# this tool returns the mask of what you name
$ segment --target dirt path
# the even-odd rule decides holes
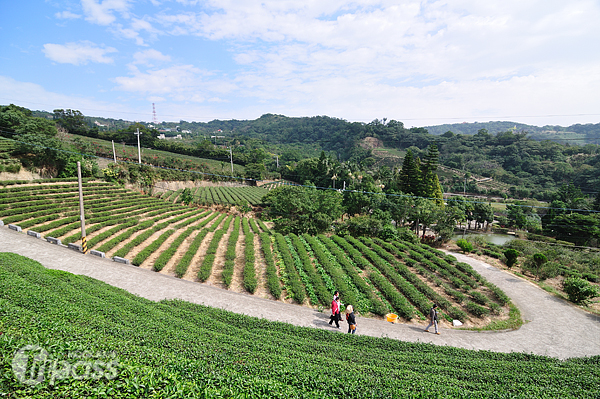
[[[245,248],[245,236],[240,225],[240,233],[236,247],[236,256],[234,270],[231,283],[229,287],[230,291],[238,293],[246,292],[243,286],[243,269],[245,265],[245,258],[244,254]]]
[[[424,333],[422,325],[391,324],[379,319],[358,318],[358,334],[417,342],[424,342],[470,349],[503,352],[522,352],[563,358],[600,355],[600,317],[585,312],[578,308],[550,295],[536,286],[485,263],[459,254],[452,254],[460,260],[470,264],[490,281],[505,291],[520,309],[526,322],[519,330],[498,332],[478,332],[443,328],[440,335]],[[116,263],[109,260],[82,254],[0,226],[0,251],[17,253],[39,261],[46,267],[89,276],[151,300],[171,299],[175,298],[262,318],[333,331],[328,324],[328,313],[304,307],[242,294],[180,279],[132,266]]]
[[[222,280],[222,274],[224,267],[225,259],[225,255],[229,238],[233,230],[234,224],[232,219],[228,231],[222,236],[218,247],[216,252],[212,270],[210,277],[207,279],[206,284],[220,288],[227,289],[225,285]]]
[[[267,286],[266,265],[265,259],[262,250],[260,238],[258,234],[255,234],[254,237],[255,259],[255,266],[257,278],[257,286],[256,290],[254,294],[259,297],[273,300],[275,299],[270,293]]]
[[[202,242],[187,271],[181,279],[189,281],[197,282],[199,281],[197,275],[199,271],[207,249],[214,235],[214,232],[208,232]]]

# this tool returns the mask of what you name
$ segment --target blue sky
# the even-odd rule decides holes
[[[221,0],[217,1],[173,0],[110,0],[26,1],[3,1],[0,17],[0,104],[14,103],[32,109],[51,111],[56,108],[80,109],[86,115],[132,120],[152,121],[152,103],[156,104],[158,121],[207,121],[215,119],[254,119],[266,113],[300,116],[324,115],[362,122],[385,118],[403,121],[407,127],[463,122],[505,120],[538,125],[600,122],[600,4],[597,0],[415,1],[362,0],[358,1]]]

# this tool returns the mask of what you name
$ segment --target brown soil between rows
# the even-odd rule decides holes
[[[159,248],[150,255],[140,266],[142,268],[149,269],[153,269],[154,263],[163,252],[168,249],[175,240],[184,232],[189,228],[197,225],[201,223],[205,218],[203,218],[177,230],[173,234],[166,239]],[[198,216],[197,214],[192,214],[191,216],[180,221],[177,223],[182,223],[191,218]],[[164,230],[172,229],[175,227],[173,226],[169,226]],[[173,261],[173,259],[170,260]]]
[[[205,283],[209,285],[215,286],[223,289],[227,289],[226,285],[223,282],[222,277],[222,273],[224,268],[225,260],[225,254],[227,249],[229,238],[233,231],[234,223],[232,219],[229,227],[227,232],[222,236],[216,251],[211,274]],[[239,241],[239,235],[238,238]]]
[[[215,233],[209,231],[206,235],[201,244],[196,254],[193,258],[188,269],[182,279],[190,281],[199,282],[197,275],[199,271],[207,249]]]
[[[266,266],[266,262],[263,253],[259,235],[255,233],[254,237],[255,259],[255,266],[257,278],[257,288],[254,295],[264,298],[274,300],[276,299],[273,296],[269,291],[267,285]]]
[[[231,283],[228,289],[234,292],[241,293],[246,292],[243,286],[243,269],[245,265],[245,236],[242,230],[236,245],[236,256],[234,270]]]

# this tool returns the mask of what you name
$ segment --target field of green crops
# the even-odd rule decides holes
[[[261,187],[243,186],[209,186],[207,187],[199,187],[192,189],[193,203],[200,205],[210,205],[214,204],[225,205],[231,205],[244,204],[257,205],[261,203],[262,197],[268,193],[267,189]],[[160,198],[172,202],[181,202],[180,194],[184,190],[169,190],[155,194]]]
[[[179,301],[152,302],[90,278],[43,268],[39,263],[15,254],[0,253],[0,396],[11,398],[172,398],[195,397],[218,398],[426,398],[597,398],[600,384],[600,357],[565,360],[516,353],[506,354],[402,342],[385,338],[352,335],[273,322]]]
[[[107,258],[118,256],[129,260],[133,265],[196,282],[205,282],[226,289],[258,295],[276,300],[288,300],[307,306],[328,308],[333,290],[339,290],[346,304],[353,304],[358,313],[382,316],[390,312],[396,313],[405,320],[425,320],[432,302],[438,304],[446,321],[459,320],[468,325],[481,325],[494,320],[506,320],[510,314],[510,299],[498,288],[488,282],[467,264],[425,245],[376,239],[333,236],[287,235],[275,234],[260,220],[232,213],[222,213],[201,207],[176,204],[176,192],[161,199],[102,182],[86,181],[83,188],[86,213],[87,248],[104,253]],[[81,244],[77,183],[73,182],[59,182],[55,184],[10,184],[0,189],[0,221],[39,233],[44,237],[58,238],[63,243]],[[250,187],[210,187],[209,192],[231,195],[243,193],[249,201],[255,188]]]

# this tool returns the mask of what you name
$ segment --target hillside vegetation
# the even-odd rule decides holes
[[[273,233],[261,220],[247,217],[230,209],[229,213],[181,205],[181,193],[164,194],[169,202],[102,182],[87,181],[83,188],[86,213],[87,248],[103,252],[108,257],[116,256],[129,259],[134,265],[197,282],[206,282],[224,288],[315,307],[329,308],[332,292],[339,290],[346,304],[352,304],[360,314],[382,316],[392,311],[406,320],[424,320],[432,303],[438,303],[446,320],[458,319],[470,326],[480,326],[493,321],[504,321],[504,327],[517,327],[520,322],[518,315],[510,311],[510,299],[499,289],[485,280],[468,265],[428,246],[408,241],[334,235],[286,234]],[[45,237],[59,238],[63,243],[81,243],[77,187],[76,183],[65,182],[60,184],[8,185],[0,191],[0,220],[40,233]],[[250,196],[260,187],[235,187],[235,192]],[[232,193],[219,187],[215,192]]]
[[[270,397],[275,398],[324,397],[373,398],[396,397],[460,397],[595,398],[600,380],[597,357],[561,361],[547,357],[515,353],[505,354],[409,343],[389,339],[349,335],[273,322],[179,301],[152,302],[87,277],[43,268],[39,263],[15,254],[0,253],[0,391],[19,398],[92,397],[121,398],[162,397]],[[24,369],[11,367],[18,350],[29,349],[34,355],[46,350],[47,356],[38,357],[37,367],[26,361]]]

